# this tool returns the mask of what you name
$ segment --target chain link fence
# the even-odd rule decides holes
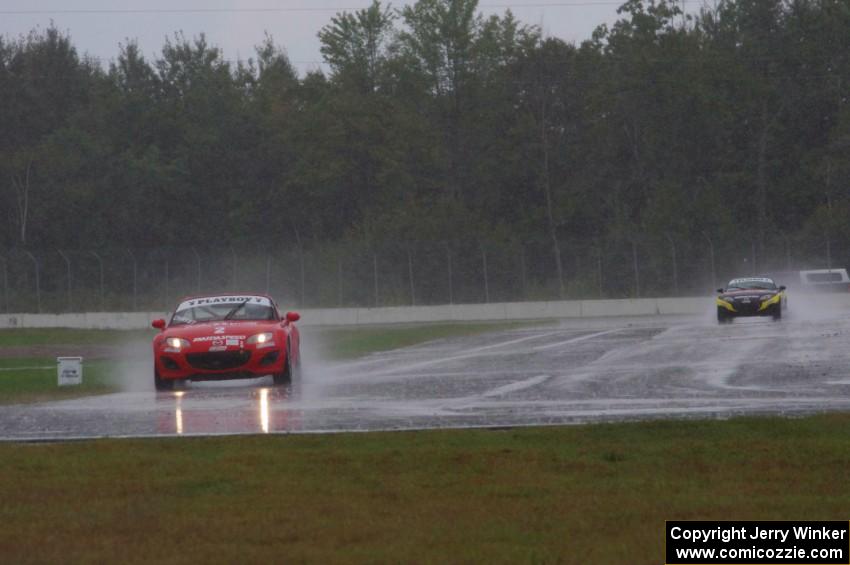
[[[171,309],[182,296],[220,292],[267,292],[287,307],[370,307],[541,300],[705,295],[734,276],[770,274],[793,290],[792,271],[811,268],[846,267],[850,261],[850,247],[845,242],[819,238],[774,237],[763,243],[705,235],[697,240],[680,240],[670,235],[638,235],[627,238],[559,242],[561,270],[557,268],[552,241],[485,243],[475,241],[398,243],[377,246],[356,242],[275,249],[237,247],[197,248],[8,249],[0,252],[0,312],[150,311]]]

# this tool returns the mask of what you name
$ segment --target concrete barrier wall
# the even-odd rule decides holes
[[[486,321],[666,315],[697,315],[710,313],[714,307],[712,297],[691,297],[687,298],[657,298],[610,300],[559,301],[373,308],[308,309],[300,310],[303,326],[340,326],[461,321],[465,322]],[[111,312],[105,313],[37,314],[12,314],[0,315],[0,328],[56,328],[60,327],[98,329],[147,329],[153,319],[167,317],[163,312],[136,312],[132,313]],[[850,294],[805,297],[804,308],[829,311],[850,309]]]
[[[159,318],[164,318],[166,314],[159,312],[134,312],[130,313],[118,312],[94,312],[92,313],[41,314],[32,314],[28,313],[0,315],[0,329],[27,328],[68,328],[91,329],[139,329],[150,328],[153,320]]]

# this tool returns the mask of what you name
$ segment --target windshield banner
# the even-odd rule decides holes
[[[244,303],[249,304],[256,304],[271,307],[272,305],[269,298],[261,296],[237,295],[222,295],[216,296],[194,298],[183,302],[177,307],[176,312],[184,311],[198,306],[221,305],[236,305]]]

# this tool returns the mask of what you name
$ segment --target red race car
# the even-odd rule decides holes
[[[295,323],[301,318],[297,312],[288,312],[282,317],[276,303],[267,295],[228,295],[201,296],[186,298],[179,304],[168,323],[163,319],[154,320],[152,326],[161,331],[153,340],[154,366],[154,381],[157,390],[171,390],[176,384],[191,380],[215,380],[251,378],[272,374],[275,385],[287,385],[291,383],[294,370],[300,366],[300,335]]]

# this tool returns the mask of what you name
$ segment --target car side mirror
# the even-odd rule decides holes
[[[285,316],[285,318],[286,322],[291,323],[295,322],[299,320],[300,320],[300,314],[296,312],[287,312]]]
[[[786,290],[786,286],[782,285],[780,287],[779,285],[779,290],[782,291]]]
[[[165,329],[166,323],[164,319],[156,319],[151,324],[153,328],[161,330]]]
[[[720,288],[718,289],[717,290],[718,293],[723,293],[724,291],[724,289],[722,288]]]

